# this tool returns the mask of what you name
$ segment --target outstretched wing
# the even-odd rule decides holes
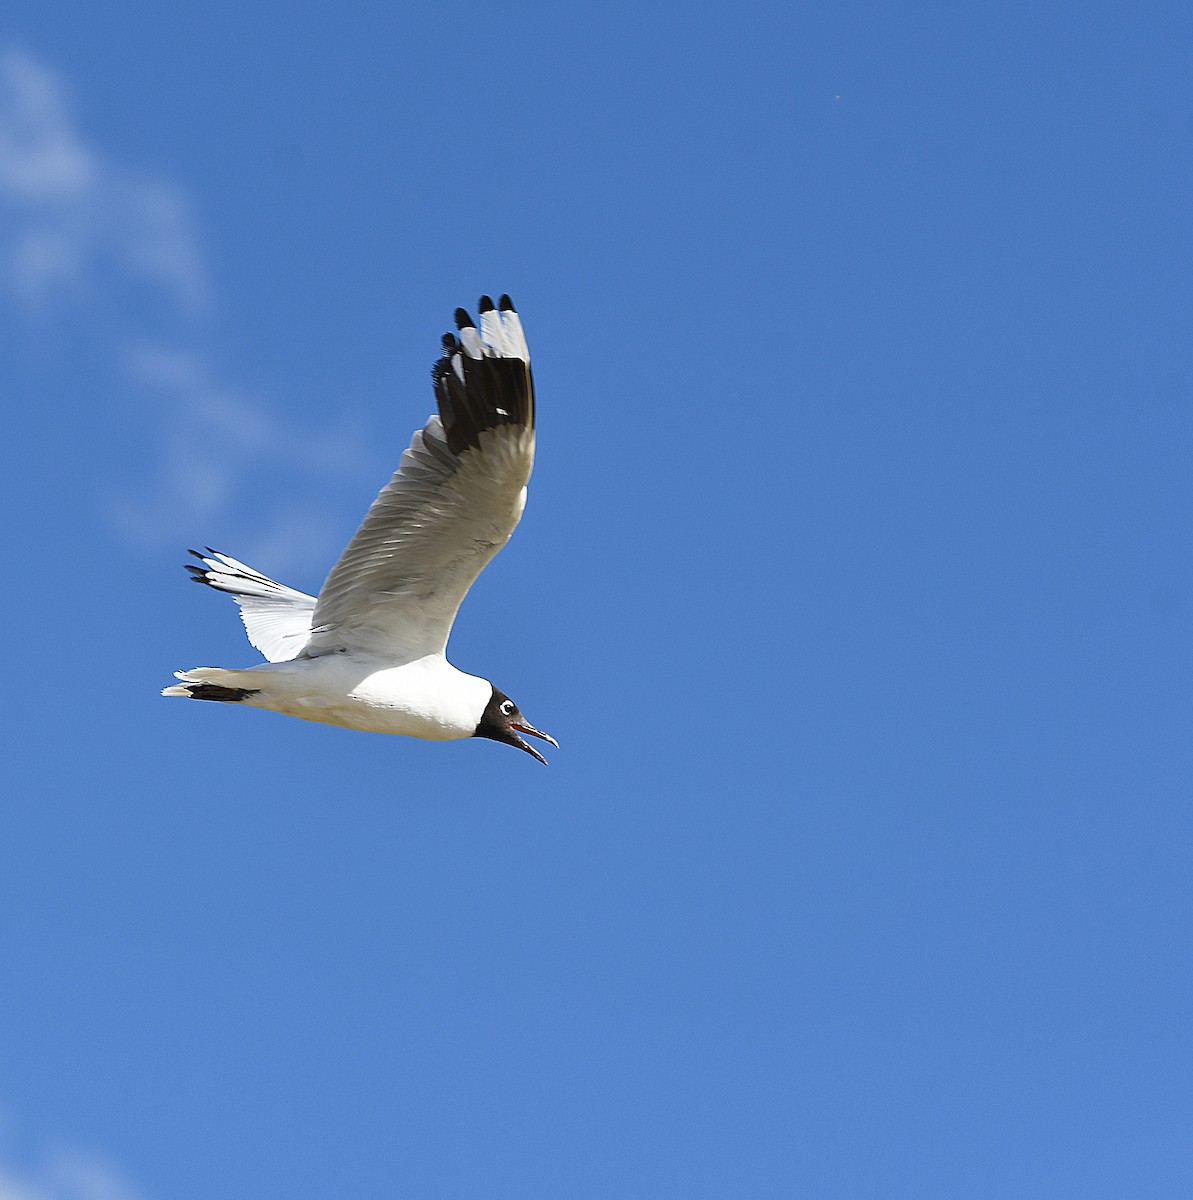
[[[444,650],[459,605],[479,573],[509,538],[521,516],[534,454],[534,391],[527,346],[519,318],[508,296],[502,296],[498,308],[485,296],[479,304],[480,329],[463,308],[455,312],[458,335],[444,335],[442,355],[431,372],[439,412],[414,437],[390,483],[383,490],[321,588],[306,652],[309,657],[349,649],[404,662]]]
[[[282,585],[229,556],[208,548],[206,555],[190,550],[203,566],[185,564],[193,580],[229,594],[237,601],[249,640],[270,662],[289,661],[301,653],[310,635],[311,618],[316,606],[316,598]]]

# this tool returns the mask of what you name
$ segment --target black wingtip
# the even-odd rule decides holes
[[[455,318],[461,334],[468,333],[468,342],[473,344],[479,330],[487,330],[490,339],[476,358],[465,350],[460,339],[452,334],[444,335],[441,355],[430,369],[440,417],[450,451],[457,455],[479,446],[482,433],[506,425],[534,429],[534,389],[528,362],[501,342],[503,320],[493,314],[497,308],[490,295],[482,295],[477,306],[478,320],[475,325],[467,309],[455,309]],[[516,311],[508,294],[500,295],[501,318]],[[519,324],[515,315],[513,325]]]

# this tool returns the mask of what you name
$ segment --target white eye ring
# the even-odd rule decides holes
[[[512,700],[507,699],[500,704],[500,712],[505,716],[512,716],[516,710],[516,706]]]

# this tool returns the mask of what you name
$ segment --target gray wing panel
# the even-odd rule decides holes
[[[359,650],[403,661],[444,650],[458,607],[479,573],[514,531],[525,503],[525,487],[533,463],[534,433],[525,427],[505,426],[480,433],[477,446],[457,456],[449,450],[439,417],[432,417],[425,429],[416,434],[395,475],[380,494],[321,589],[305,654],[310,656],[342,650]]]
[[[439,411],[413,439],[391,481],[380,494],[322,587],[312,622],[313,631],[305,652],[309,656],[354,649],[401,662],[444,650],[460,602],[480,572],[511,535],[520,518],[534,455],[534,388],[524,334],[512,302],[504,295],[499,306],[482,297],[479,330],[463,308],[455,312],[459,336],[448,334],[431,375]]]

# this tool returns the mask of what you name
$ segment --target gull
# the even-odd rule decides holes
[[[236,599],[249,641],[269,661],[243,669],[204,667],[174,673],[179,682],[161,694],[237,704],[347,728],[437,740],[483,737],[513,745],[546,764],[546,759],[520,735],[527,734],[558,746],[554,739],[528,722],[512,699],[487,680],[459,671],[446,660],[446,646],[459,605],[481,571],[510,537],[523,512],[535,449],[534,390],[526,339],[514,304],[504,294],[496,306],[487,295],[478,302],[479,327],[464,308],[455,311],[456,334],[446,334],[431,376],[438,410],[414,436],[391,480],[380,493],[315,597],[285,586],[220,551],[192,552],[201,565],[186,564],[194,579]]]

